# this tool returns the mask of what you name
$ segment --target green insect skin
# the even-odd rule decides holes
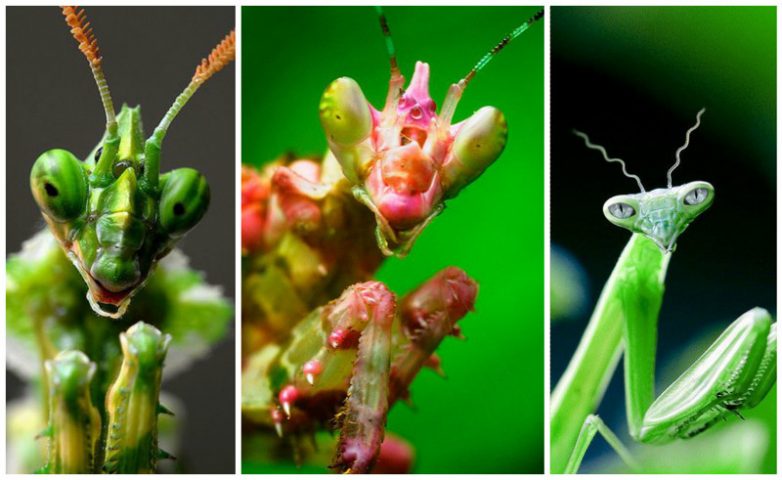
[[[123,355],[123,361],[116,379],[106,395],[106,409],[109,416],[103,469],[105,473],[154,473],[158,458],[166,458],[167,454],[160,452],[157,443],[157,426],[158,414],[168,412],[158,405],[164,360],[172,337],[161,332],[155,328],[140,321],[120,336]]]
[[[201,220],[209,205],[209,189],[204,177],[192,168],[180,168],[158,177],[156,172],[147,170],[149,164],[145,152],[140,107],[131,108],[124,104],[117,118],[118,130],[116,137],[107,132],[100,144],[84,162],[80,162],[69,152],[57,149],[47,151],[36,160],[30,178],[32,192],[50,228],[90,288],[89,297],[97,313],[114,317],[120,317],[131,298],[143,284],[157,260],[166,255],[181,237]],[[157,143],[154,136],[146,143]]]
[[[679,186],[611,198],[604,204],[604,214],[611,223],[629,230],[633,233],[602,292],[583,337],[571,361],[552,394],[551,415],[551,468],[553,473],[576,473],[590,442],[596,433],[600,432],[632,469],[639,468],[616,436],[594,414],[623,352],[626,405],[629,433],[637,442],[657,444],[696,435],[733,411],[755,407],[776,383],[776,326],[767,310],[754,308],[735,320],[698,360],[693,364],[655,400],[655,367],[658,317],[664,292],[664,281],[670,259],[678,238],[694,219],[710,207],[714,198],[714,188],[706,182],[698,181]],[[584,134],[587,147],[596,149]]]
[[[41,469],[41,473],[65,474],[95,472],[97,459],[97,446],[100,439],[101,427],[101,416],[91,401],[90,386],[96,371],[96,365],[90,361],[86,355],[81,352],[72,350],[62,352],[53,359],[46,362],[45,366],[48,380],[49,400],[49,425],[43,436],[49,436],[48,463]]]

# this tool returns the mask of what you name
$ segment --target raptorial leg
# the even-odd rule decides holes
[[[368,472],[377,458],[383,438],[388,407],[391,342],[391,328],[396,309],[395,298],[383,283],[367,282],[353,287],[355,305],[348,305],[343,316],[336,325],[334,343],[337,347],[343,331],[347,336],[357,323],[366,322],[366,326],[360,334],[357,352],[344,409],[340,415],[341,431],[333,468],[341,472],[360,473]]]
[[[410,384],[423,366],[430,366],[436,370],[439,370],[439,361],[433,354],[447,334],[461,336],[457,322],[473,309],[479,286],[465,272],[455,267],[448,267],[405,296],[400,305],[401,335],[395,338],[394,353],[391,371],[391,403],[400,398],[406,398]]]
[[[637,463],[627,449],[615,434],[605,424],[597,415],[589,415],[584,422],[580,431],[564,472],[566,474],[573,474],[577,473],[585,454],[595,435],[599,432],[607,442],[617,453],[629,468],[635,472],[640,470]]]
[[[49,394],[49,426],[41,436],[49,436],[49,444],[47,465],[41,469],[41,473],[64,474],[97,473],[96,457],[101,430],[101,418],[97,409],[91,404],[90,385],[97,367],[83,352],[72,350],[62,352],[52,359],[45,362],[46,376]]]
[[[294,431],[315,419],[333,416],[333,411],[316,412],[317,407],[330,403],[338,392],[342,397],[347,387],[347,397],[336,417],[338,426],[341,430],[335,459],[332,468],[342,472],[368,472],[377,457],[383,437],[388,405],[392,326],[396,311],[395,296],[381,282],[364,282],[349,287],[338,299],[315,311],[293,333],[294,340],[280,360],[282,366],[298,366],[287,384],[282,387],[277,396],[277,406],[271,408],[272,419],[279,433]]]

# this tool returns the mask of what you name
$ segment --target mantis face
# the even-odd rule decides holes
[[[178,169],[154,179],[149,177],[155,172],[146,172],[140,109],[124,106],[118,116],[118,142],[105,140],[84,164],[68,151],[56,149],[45,152],[35,161],[30,178],[31,190],[50,228],[88,285],[90,298],[101,310],[113,314],[118,312],[141,286],[157,260],[170,251],[176,241],[197,224],[205,213],[209,203],[209,188],[204,177],[195,170],[187,168]],[[96,165],[99,161],[109,166],[108,175],[96,176]]]
[[[667,173],[668,182],[667,187],[650,191],[645,190],[640,178],[636,175],[628,173],[625,162],[620,158],[610,158],[603,146],[592,143],[587,134],[574,129],[574,134],[582,139],[587,148],[599,151],[606,162],[620,164],[623,175],[636,181],[641,192],[637,194],[614,196],[603,205],[603,213],[609,221],[634,233],[642,234],[654,242],[663,252],[670,253],[675,249],[676,241],[681,234],[694,219],[711,206],[714,198],[714,187],[707,182],[701,181],[691,182],[677,187],[673,186],[672,174],[681,162],[681,153],[689,146],[690,136],[700,125],[702,115],[706,109],[701,109],[696,116],[696,122],[686,133],[685,143],[676,152],[676,162],[669,169]]]
[[[695,181],[677,187],[656,189],[648,192],[630,195],[621,195],[610,198],[603,206],[604,215],[611,223],[647,237],[656,243],[660,249],[666,252],[672,252],[675,247],[677,239],[693,220],[710,207],[714,199],[714,189],[711,184],[701,181]]]
[[[504,46],[542,16],[542,11],[505,38],[500,44],[482,59],[465,78],[451,86],[439,114],[429,92],[429,65],[418,61],[408,88],[403,90],[405,80],[398,68],[392,45],[388,48],[391,58],[391,77],[385,105],[382,110],[375,109],[366,99],[358,83],[351,78],[343,77],[332,82],[325,91],[320,102],[320,119],[328,140],[329,148],[339,162],[356,198],[367,206],[376,215],[378,245],[385,254],[405,255],[421,231],[444,207],[444,200],[455,196],[499,157],[507,142],[507,123],[502,113],[494,107],[484,107],[462,122],[451,124],[454,112],[464,89],[472,77]],[[385,18],[381,13],[381,25],[390,46],[390,36]]]
[[[228,34],[197,67],[191,81],[169,109],[150,137],[144,141],[140,109],[123,106],[119,115],[115,115],[114,106],[104,74],[99,46],[83,10],[72,7],[62,7],[62,13],[80,50],[88,61],[99,92],[106,119],[106,130],[98,147],[83,164],[69,151],[57,149],[45,152],[35,161],[30,178],[31,190],[52,232],[88,285],[88,299],[95,313],[117,319],[123,315],[132,297],[141,287],[157,261],[169,252],[177,241],[200,221],[209,205],[209,190],[204,176],[191,168],[180,168],[160,176],[160,158],[163,140],[173,119],[202,84],[235,57],[235,33]]]
[[[340,163],[347,178],[365,192],[368,200],[394,232],[411,229],[425,221],[439,206],[444,198],[453,197],[465,186],[478,177],[503,151],[507,138],[507,123],[501,112],[493,107],[484,107],[463,122],[450,126],[437,115],[435,103],[429,95],[429,65],[419,61],[407,90],[381,111],[376,110],[365,98],[358,83],[346,77],[335,80],[324,93],[320,107],[321,120],[332,151]]]

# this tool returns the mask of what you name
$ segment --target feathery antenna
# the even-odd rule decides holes
[[[62,13],[66,22],[71,29],[71,34],[78,43],[78,47],[88,61],[98,88],[102,104],[106,115],[107,129],[110,133],[116,133],[117,126],[115,112],[113,103],[105,77],[102,70],[102,59],[97,40],[94,35],[92,28],[86,17],[85,10],[75,6],[62,6]]]
[[[160,151],[163,140],[171,123],[184,106],[198,89],[202,85],[213,75],[224,68],[227,64],[234,60],[236,47],[235,36],[233,29],[211,52],[207,58],[202,59],[188,85],[177,97],[156,128],[152,135],[147,141],[145,147],[145,168],[144,177],[150,185],[157,185],[159,173]]]
[[[687,130],[685,143],[676,151],[676,161],[672,167],[668,170],[667,174],[668,184],[667,183],[668,188],[672,188],[672,174],[675,169],[679,166],[681,162],[680,155],[689,145],[691,133],[697,129],[700,126],[702,114],[705,112],[705,108],[701,108],[696,115],[696,123],[691,128]]]
[[[591,149],[600,151],[605,161],[611,163],[620,163],[624,175],[629,178],[635,179],[642,193],[646,193],[642,183],[640,177],[636,175],[627,172],[625,162],[619,158],[609,158],[604,147],[591,142],[587,134],[577,130],[573,130],[573,133],[583,139],[586,147]]]

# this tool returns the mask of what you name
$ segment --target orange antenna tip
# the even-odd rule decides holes
[[[74,6],[62,6],[62,12],[66,22],[71,29],[71,33],[79,45],[78,47],[92,65],[100,65],[102,59],[100,53],[98,43],[95,37],[90,24],[86,19],[86,14],[84,10]]]
[[[223,68],[235,58],[235,31],[232,30],[212,51],[207,58],[203,59],[196,69],[192,81],[199,83],[204,82],[217,72]]]

